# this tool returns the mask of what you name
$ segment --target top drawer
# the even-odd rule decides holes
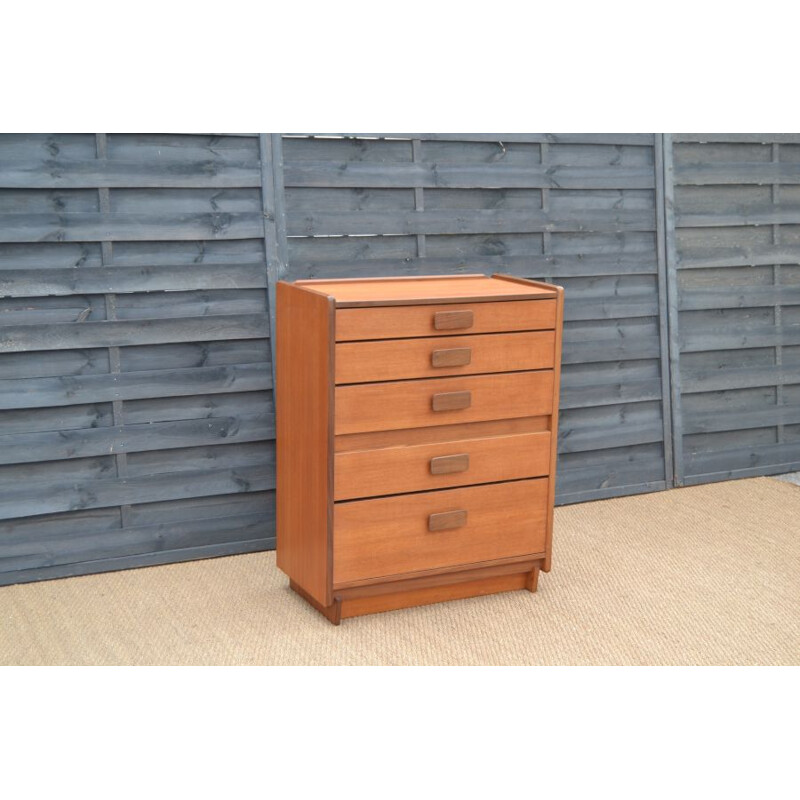
[[[346,308],[336,310],[336,341],[345,341],[454,335],[466,333],[485,333],[551,329],[555,327],[556,300],[523,300],[515,301],[399,306],[381,306],[365,308]]]

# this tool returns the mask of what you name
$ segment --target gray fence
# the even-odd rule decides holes
[[[673,391],[679,435],[676,439],[676,482],[688,484],[790,471],[800,468],[800,134],[678,134],[667,137],[668,167],[667,195],[670,202],[670,257],[673,364]]]
[[[0,141],[0,440],[0,581],[12,582],[261,549],[274,545],[274,431],[265,262],[265,194],[261,192],[262,169],[270,173],[271,141],[259,136],[56,135],[6,135]]]
[[[725,478],[784,471],[800,467],[800,203],[800,135],[504,134],[283,134],[187,135],[55,134],[0,136],[0,506],[0,584],[274,547],[274,456],[269,301],[277,278],[390,274],[445,274],[495,270],[554,281],[567,288],[557,502],[568,503]]]

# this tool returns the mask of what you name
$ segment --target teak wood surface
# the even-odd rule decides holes
[[[387,381],[405,379],[548,369],[554,366],[555,331],[544,331],[456,336],[451,337],[368,341],[336,343],[336,384],[343,384]]]
[[[338,386],[335,391],[335,430],[337,434],[443,425],[457,423],[542,415],[551,413],[553,401],[553,370],[494,374],[474,376]],[[463,396],[445,402],[434,403],[436,395],[461,394],[469,392],[469,404]]]
[[[334,474],[335,501],[438,489],[463,485],[498,482],[547,475],[550,468],[550,431],[534,433],[457,440],[446,442],[370,449],[336,453]],[[435,463],[442,459],[455,459],[459,457],[467,463],[464,469],[446,471]]]
[[[339,308],[336,313],[336,341],[346,341],[441,336],[470,333],[489,333],[554,329],[556,316],[556,300],[521,301],[516,300],[503,302],[441,305],[427,305],[355,308]],[[455,310],[472,311],[472,325],[467,328],[451,329],[436,329],[435,324],[436,314],[440,312],[450,313]]]
[[[333,304],[330,298],[279,281],[277,288],[278,307],[277,312],[276,460],[277,466],[277,565],[319,602],[328,605],[331,601],[331,578],[332,464]]]
[[[550,568],[563,299],[560,287],[508,276],[468,276],[278,282],[276,352],[278,566],[290,575],[290,586],[335,624],[349,616],[512,589],[536,590],[539,571]]]
[[[469,564],[523,554],[532,554],[544,551],[546,536],[546,502],[549,479],[541,478],[373,499],[337,503],[334,512],[334,583],[460,564]],[[431,532],[428,528],[430,515],[452,511],[467,511],[466,524],[456,529]]]

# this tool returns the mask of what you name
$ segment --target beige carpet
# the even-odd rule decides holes
[[[569,506],[557,510],[553,572],[541,576],[538,595],[522,591],[352,619],[335,628],[288,589],[287,580],[276,568],[274,553],[255,554],[0,588],[0,664],[253,664],[484,665],[797,664],[800,660],[800,487],[767,477]]]

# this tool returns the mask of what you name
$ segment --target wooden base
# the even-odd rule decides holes
[[[342,589],[334,594],[334,601],[330,606],[324,606],[312,597],[291,579],[289,587],[302,597],[334,624],[338,625],[341,619],[446,601],[480,596],[507,591],[525,589],[536,593],[542,560],[531,563],[508,564],[501,567],[489,567],[422,578],[391,581],[360,587]]]

